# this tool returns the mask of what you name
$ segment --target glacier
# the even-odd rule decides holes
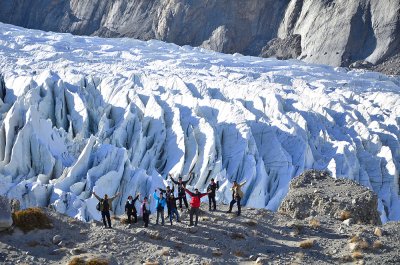
[[[114,212],[121,215],[127,196],[136,194],[149,195],[157,188],[173,184],[167,179],[168,174],[185,176],[193,171],[196,177],[189,183],[191,188],[205,189],[212,177],[222,184],[216,198],[221,203],[227,203],[231,199],[230,186],[233,181],[245,181],[243,203],[248,206],[276,210],[288,190],[290,180],[307,169],[329,170],[334,178],[348,178],[367,186],[378,194],[382,221],[400,220],[399,179],[400,148],[399,143],[400,109],[400,78],[373,72],[311,64],[296,60],[281,61],[233,54],[229,55],[187,46],[179,46],[154,40],[142,41],[127,38],[107,39],[31,30],[0,23],[0,195],[20,200],[22,207],[50,205],[60,212],[85,221],[100,218],[92,192],[112,195],[117,192],[123,194],[115,201]]]

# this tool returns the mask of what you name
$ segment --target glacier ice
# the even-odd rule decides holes
[[[380,197],[379,208],[383,220],[400,220],[399,181],[400,148],[399,144],[400,108],[400,83],[398,78],[363,71],[308,64],[297,60],[283,61],[217,53],[186,46],[181,47],[153,40],[147,42],[129,39],[104,39],[96,37],[82,37],[24,29],[0,23],[0,109],[1,113],[0,140],[0,195],[20,199],[22,207],[51,205],[58,211],[86,221],[99,218],[91,192],[96,191],[100,195],[122,193],[113,206],[115,213],[122,213],[126,197],[140,192],[144,196],[152,193],[156,188],[171,184],[167,177],[168,173],[185,176],[192,171],[196,175],[189,185],[204,190],[212,177],[222,184],[216,198],[221,202],[229,202],[231,194],[229,188],[233,180],[245,181],[243,203],[249,206],[276,210],[287,192],[289,181],[307,168],[328,169],[334,177],[352,179],[374,190]]]

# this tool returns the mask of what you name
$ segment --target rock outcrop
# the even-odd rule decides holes
[[[356,61],[363,60],[376,64],[388,59],[400,52],[400,19],[399,14],[400,0],[381,1],[371,0],[337,1],[309,0],[311,1],[294,0],[276,1],[272,0],[236,1],[224,0],[214,1],[164,0],[156,1],[140,0],[130,1],[126,0],[114,1],[103,0],[95,1],[70,0],[66,1],[25,1],[3,0],[0,4],[0,21],[26,27],[84,35],[95,35],[107,37],[131,37],[145,40],[158,39],[182,45],[200,46],[227,53],[237,52],[250,55],[275,56],[285,58],[300,58],[308,62],[321,63],[337,66],[347,66]],[[281,43],[291,44],[295,41],[295,50],[284,56],[273,49],[268,52],[271,42],[276,44]],[[301,46],[297,44],[301,35]]]
[[[290,184],[289,192],[281,204],[278,211],[289,215],[294,218],[303,219],[312,216],[328,216],[343,220],[348,219],[350,224],[352,222],[368,224],[381,224],[379,213],[377,209],[378,203],[377,195],[372,191],[348,179],[336,179],[331,177],[329,173],[315,170],[309,170],[292,180]]]
[[[11,214],[11,208],[9,200],[6,197],[0,196],[0,231],[7,229],[12,226],[13,222]]]

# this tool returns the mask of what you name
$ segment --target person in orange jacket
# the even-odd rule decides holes
[[[194,193],[185,188],[185,192],[189,194],[192,197],[190,203],[191,207],[190,212],[190,226],[193,226],[193,215],[196,215],[196,217],[194,225],[197,226],[198,222],[198,216],[200,211],[201,199],[203,197],[209,194],[211,192],[205,193],[200,193],[198,189],[196,188]]]

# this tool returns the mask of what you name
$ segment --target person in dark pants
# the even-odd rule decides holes
[[[191,192],[185,188],[185,192],[186,192],[192,197],[191,200],[190,205],[191,203],[190,216],[190,226],[193,226],[193,215],[196,215],[196,217],[194,225],[197,226],[198,222],[198,217],[200,212],[201,198],[209,194],[210,193],[199,193],[198,189],[196,188],[194,193]]]
[[[235,180],[231,189],[232,191],[232,200],[230,203],[230,207],[227,213],[231,213],[234,204],[237,203],[238,210],[237,215],[240,216],[241,214],[241,200],[243,196],[243,191],[242,193],[241,188],[244,184],[245,186],[246,181],[242,182],[244,183],[238,184]]]
[[[216,199],[215,201],[216,192],[219,188],[219,182],[215,182],[213,178],[212,178],[210,183],[207,188],[208,193],[209,205],[209,210],[210,212],[213,208],[214,212],[216,209]],[[213,203],[213,207],[212,209],[212,205]]]
[[[93,194],[98,201],[99,199],[100,205],[100,209],[104,226],[107,228],[107,224],[108,222],[108,228],[111,228],[111,223],[110,212],[112,205],[113,200],[120,195],[118,194],[120,193],[115,194],[114,196],[109,198],[107,194],[104,195],[104,198],[100,198],[94,191]],[[107,219],[107,223],[106,222]]]
[[[157,217],[156,222],[157,226],[159,222],[159,218],[161,215],[161,225],[164,225],[164,208],[166,204],[166,200],[163,196],[163,194],[161,191],[159,198],[157,195],[157,191],[156,189],[153,195],[156,200],[157,200],[156,206],[157,212]]]
[[[150,210],[149,206],[148,199],[147,197],[144,197],[141,207],[141,212],[144,223],[144,227],[148,227],[149,222]]]
[[[127,215],[129,225],[130,224],[132,223],[132,217],[134,218],[133,222],[136,223],[137,223],[137,212],[135,207],[135,203],[138,199],[139,197],[139,193],[133,200],[132,196],[128,196],[128,199],[125,205],[125,212]]]
[[[161,188],[157,188],[161,191],[159,192],[165,193],[165,195],[167,202],[167,219],[170,215],[170,211],[171,213],[168,197],[169,199],[170,195],[174,193],[174,187],[170,188],[170,186],[168,186],[167,185],[166,190],[165,190]]]
[[[179,214],[177,210],[176,200],[180,199],[179,198],[175,198],[173,193],[171,193],[167,200],[167,206],[169,203],[170,210],[170,214],[169,219],[170,217],[170,222],[171,226],[173,224],[172,221],[175,214],[177,222],[181,222],[180,221],[179,217],[180,218]]]
[[[169,176],[172,182],[178,186],[178,190],[179,206],[182,211],[182,199],[185,205],[187,209],[188,208],[188,204],[185,191],[186,184],[191,181],[194,176],[194,175],[193,171],[190,175],[189,179],[185,181],[182,180],[182,177],[178,177],[178,181],[175,181],[169,173]]]

